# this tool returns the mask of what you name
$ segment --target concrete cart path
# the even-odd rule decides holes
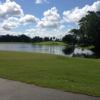
[[[55,89],[51,89],[39,87],[34,85],[29,85],[24,83],[8,80],[4,79],[0,79],[0,100],[100,100],[100,98],[93,97],[85,95],[77,94],[66,92],[60,91]]]

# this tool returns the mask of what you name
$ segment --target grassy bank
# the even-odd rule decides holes
[[[61,46],[67,45],[65,43],[61,42],[57,42],[53,41],[55,42],[51,41],[47,41],[49,42],[40,42],[34,43],[32,44],[43,45],[55,45],[53,46],[58,45],[63,45]]]
[[[100,60],[94,59],[73,58],[68,58],[60,56],[56,56],[47,54],[38,54],[30,53],[12,52],[5,52],[1,51],[0,54],[0,77],[3,78],[20,81],[41,86],[47,87],[60,89],[65,91],[69,91],[73,92],[82,93],[95,96],[100,96]]]

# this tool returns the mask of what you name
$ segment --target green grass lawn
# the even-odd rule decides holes
[[[61,42],[57,42],[53,41],[55,42],[51,41],[47,41],[49,42],[40,42],[34,43],[32,44],[43,45],[63,45],[61,46],[67,45],[65,43]]]
[[[13,52],[6,52],[0,51],[0,77],[3,78],[20,81],[28,83],[46,87],[59,89],[61,90],[73,92],[86,94],[96,96],[100,96],[100,59],[92,59],[74,58],[70,58],[59,56],[52,55],[46,54],[31,53]]]

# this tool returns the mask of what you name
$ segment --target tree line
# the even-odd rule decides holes
[[[38,42],[51,41],[59,41],[61,40],[57,39],[54,37],[48,38],[50,37],[45,37],[43,38],[38,36],[31,38],[25,35],[20,35],[16,36],[10,35],[1,35],[0,38],[0,42],[30,42],[28,43],[33,42],[31,43]]]

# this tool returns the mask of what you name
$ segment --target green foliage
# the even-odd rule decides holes
[[[81,40],[83,40],[84,45],[87,41],[88,43],[89,44],[95,45],[96,48],[100,41],[100,16],[99,12],[94,13],[96,12],[89,12],[87,13],[89,14],[84,17],[79,21],[80,29]]]
[[[69,34],[65,36],[64,36],[62,40],[63,42],[67,44],[71,44],[75,43],[75,39],[76,40],[74,35]]]

